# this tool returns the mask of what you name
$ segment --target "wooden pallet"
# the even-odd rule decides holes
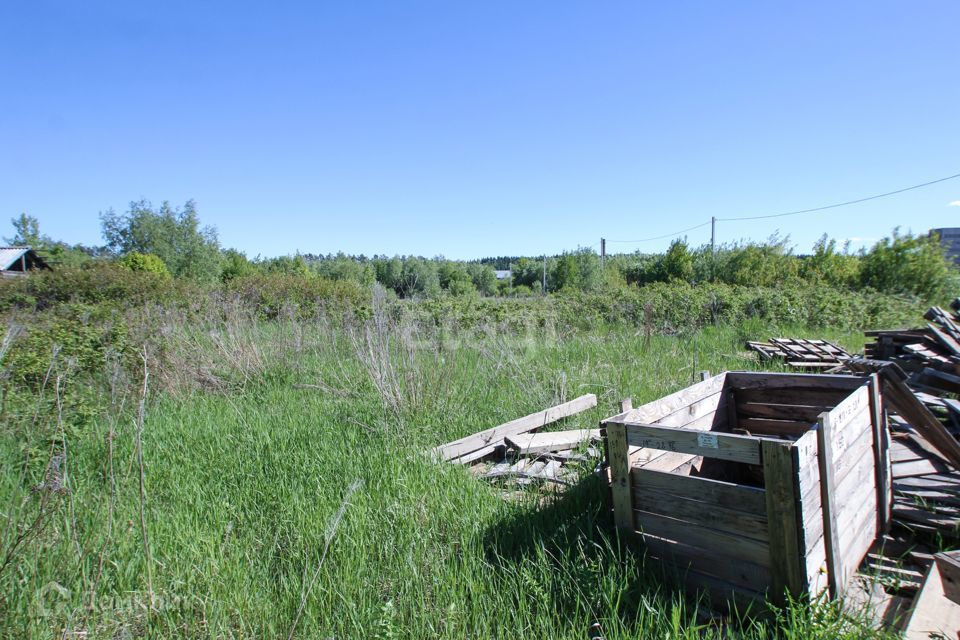
[[[816,339],[784,338],[771,338],[769,342],[747,342],[747,347],[752,350],[758,352],[762,360],[783,360],[791,367],[801,369],[825,369],[835,367],[850,358],[850,354],[841,347],[829,341]]]

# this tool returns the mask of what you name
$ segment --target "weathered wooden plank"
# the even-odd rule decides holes
[[[650,556],[669,563],[682,573],[690,569],[730,583],[741,588],[764,591],[770,581],[770,568],[746,562],[739,558],[730,558],[719,555],[715,549],[705,549],[650,535],[642,535],[642,540]]]
[[[928,323],[928,326],[939,343],[949,351],[952,356],[960,356],[960,343],[947,333],[940,328],[932,324]]]
[[[848,393],[863,384],[863,379],[858,376],[787,373],[771,373],[727,372],[727,385],[737,390],[757,389],[766,390],[782,389],[797,390],[836,390]]]
[[[832,408],[848,394],[848,389],[794,389],[788,388],[772,388],[768,389],[758,388],[738,389],[734,391],[738,403],[761,403],[805,407],[821,407]]]
[[[873,436],[874,471],[877,497],[878,531],[883,534],[888,530],[890,521],[892,501],[892,482],[889,434],[887,427],[880,388],[880,382],[877,374],[872,374],[869,378],[871,424]]]
[[[437,456],[444,460],[451,460],[465,456],[475,451],[502,443],[504,436],[515,435],[538,429],[546,425],[561,419],[584,411],[596,406],[597,400],[595,394],[587,394],[570,401],[465,437],[440,446],[434,450]]]
[[[898,413],[909,422],[911,426],[942,454],[947,461],[957,469],[960,469],[960,446],[939,421],[912,393],[903,381],[886,364],[880,367],[880,378],[882,382],[884,401],[889,408]]]
[[[621,423],[608,423],[606,429],[610,473],[611,479],[611,492],[614,514],[614,522],[617,527],[630,530],[635,529],[633,515],[631,482],[630,475],[630,458],[626,434],[626,426]]]
[[[640,491],[658,492],[706,502],[727,509],[734,509],[756,516],[766,517],[766,501],[764,489],[735,484],[711,479],[685,476],[642,468],[635,468],[632,472],[634,486]]]
[[[553,432],[513,435],[504,437],[504,442],[522,455],[526,455],[556,451],[567,451],[578,447],[589,440],[600,438],[600,429],[582,429]]]
[[[687,522],[692,526],[701,526],[754,539],[766,543],[769,538],[766,514],[761,516],[743,511],[721,507],[706,501],[689,499],[672,494],[653,492],[646,489],[643,484],[635,485],[633,508]]]
[[[633,423],[627,423],[626,428],[627,441],[629,445],[692,454],[712,458],[752,464],[760,464],[760,448],[757,438],[689,429],[663,427],[656,425]]]
[[[867,446],[862,448],[858,453],[850,455],[848,459],[844,460],[845,464],[842,468],[835,465],[834,472],[834,498],[838,509],[852,508],[856,510],[861,510],[867,508],[866,503],[848,505],[847,501],[850,495],[855,493],[867,483],[875,489],[876,485],[875,478],[875,466],[868,440]],[[871,504],[876,504],[876,496],[868,499]]]
[[[934,562],[930,568],[915,602],[904,632],[904,640],[928,640],[932,638],[957,638],[960,634],[960,606],[945,596],[938,563]]]
[[[607,421],[648,423],[657,421],[668,415],[686,408],[698,401],[721,391],[727,374],[723,373],[654,401],[635,408],[608,419]]]
[[[842,433],[849,424],[853,423],[869,409],[870,397],[869,388],[866,384],[862,384],[861,386],[853,391],[830,411],[831,417],[831,426],[836,434]]]
[[[695,401],[688,405],[650,422],[658,425],[691,428],[687,425],[694,423],[707,427],[713,424],[713,420],[718,411],[725,408],[725,396],[722,390]],[[631,420],[628,422],[645,422],[641,420]]]
[[[737,427],[755,435],[772,435],[779,436],[798,437],[804,433],[814,428],[814,424],[798,421],[792,421],[750,417],[745,418],[741,415],[738,420]]]
[[[950,552],[943,552],[935,554],[935,559],[941,578],[944,595],[950,600],[956,604],[960,604],[960,552],[956,551]]]
[[[648,452],[653,452],[657,454],[652,457],[641,465],[644,470],[656,471],[676,474],[677,470],[689,464],[703,459],[695,455],[675,452],[660,451],[653,449],[641,449],[641,451]],[[631,466],[634,470],[638,466]]]
[[[833,463],[831,417],[831,413],[823,413],[820,418],[817,432],[819,453],[818,458],[820,476],[821,498],[821,510],[823,514],[824,532],[829,590],[832,598],[838,598],[843,592],[845,585],[845,578],[843,574],[842,557],[839,546],[837,516],[833,500],[834,492],[834,468]]]
[[[687,544],[707,550],[714,550],[719,554],[732,559],[737,559],[765,567],[770,567],[769,547],[766,543],[705,527],[692,527],[687,522],[670,518],[649,512],[636,510],[634,514],[637,530],[643,533]]]
[[[770,596],[774,602],[783,604],[787,593],[797,597],[806,592],[806,573],[801,549],[799,496],[796,478],[797,451],[788,444],[765,440],[762,443],[764,483],[766,491],[766,508],[768,517],[770,562],[772,571]]]
[[[897,480],[913,476],[923,476],[945,472],[949,469],[947,466],[931,459],[920,459],[916,460],[901,462],[895,462],[892,466],[892,477]]]
[[[806,406],[756,402],[747,402],[739,401],[737,405],[737,411],[741,418],[764,418],[776,420],[783,420],[815,424],[820,414],[825,411],[829,411],[831,407],[825,406]]]

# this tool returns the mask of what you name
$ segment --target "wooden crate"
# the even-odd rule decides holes
[[[675,563],[689,585],[724,598],[783,601],[785,592],[794,596],[815,595],[828,588],[832,596],[841,593],[878,533],[887,528],[890,509],[890,474],[888,446],[877,377],[726,372],[656,401],[603,420],[616,525],[641,536],[650,556]]]

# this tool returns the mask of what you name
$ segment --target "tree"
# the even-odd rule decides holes
[[[580,277],[579,263],[574,255],[570,253],[565,253],[556,260],[550,274],[551,276],[549,284],[550,291],[572,290],[578,288]]]
[[[42,249],[46,245],[51,243],[49,238],[40,235],[38,219],[25,213],[21,213],[19,217],[10,219],[16,233],[12,238],[5,237],[4,242],[10,245],[17,246],[29,246],[35,249]]]
[[[237,278],[252,274],[255,270],[254,265],[249,261],[244,253],[234,249],[227,249],[223,253],[220,278],[222,282],[226,283]]]
[[[842,251],[836,251],[836,241],[825,234],[815,243],[813,255],[802,257],[800,272],[801,276],[809,282],[826,284],[840,287],[853,288],[859,283],[860,275],[860,260],[856,255],[849,253],[849,240],[844,246]]]
[[[863,252],[861,259],[861,284],[887,293],[911,293],[919,296],[926,302],[935,302],[946,295],[956,277],[956,269],[949,260],[935,235],[915,236],[909,233],[902,235],[894,228],[891,238],[884,238],[873,246],[869,252]]]
[[[153,254],[159,257],[175,276],[209,281],[219,278],[221,256],[216,230],[209,226],[201,228],[193,200],[186,202],[183,208],[174,208],[165,200],[157,211],[145,200],[130,203],[130,209],[124,214],[117,214],[111,209],[101,215],[101,228],[108,250],[115,255],[123,255],[134,251]]]
[[[675,239],[671,244],[667,252],[665,253],[658,266],[659,274],[659,279],[665,281],[677,280],[690,281],[694,273],[694,264],[693,257],[685,240]]]
[[[467,265],[467,270],[474,286],[482,296],[491,296],[497,294],[497,279],[495,270],[492,266],[478,263],[471,263]]]

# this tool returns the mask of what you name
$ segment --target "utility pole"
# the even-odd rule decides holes
[[[603,270],[605,265],[606,249],[606,242],[605,238],[601,238],[600,243],[600,252],[601,270]]]
[[[543,257],[543,271],[542,290],[542,294],[545,296],[547,292],[547,259],[545,254]]]
[[[715,280],[715,225],[716,219],[714,215],[711,218],[711,281]]]
[[[508,279],[509,277],[509,291],[511,298],[512,296],[512,283],[513,279],[512,270],[512,262],[510,262],[508,266],[509,274]]]

